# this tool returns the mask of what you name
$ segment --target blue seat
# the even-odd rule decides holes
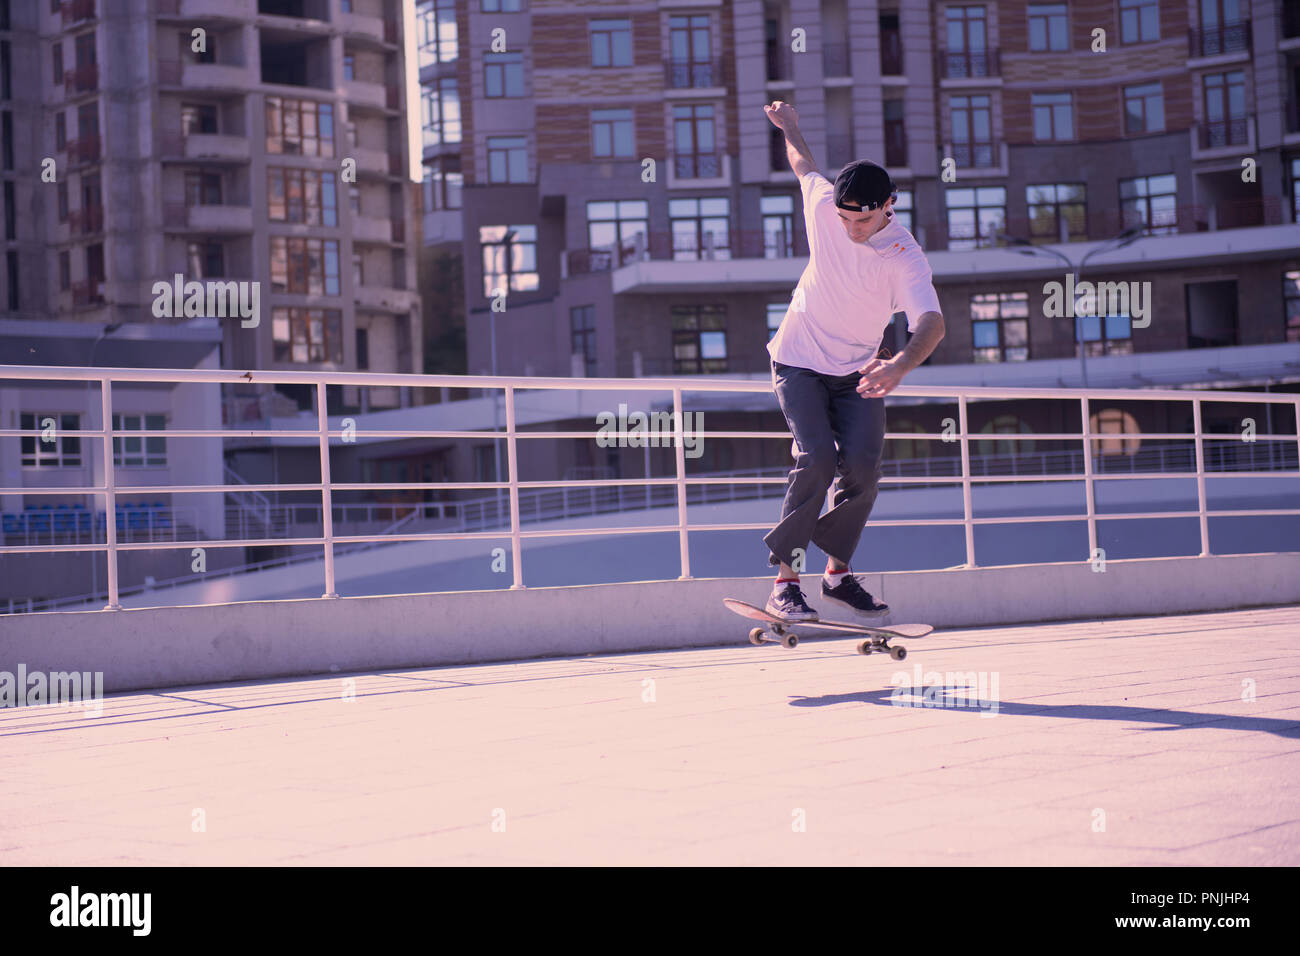
[[[58,504],[54,510],[54,531],[62,533],[70,532],[75,530],[75,519],[72,514],[70,506],[66,504]]]
[[[5,534],[11,534],[22,533],[25,529],[26,525],[25,518],[22,514],[17,514],[5,512],[0,519]]]
[[[26,510],[27,523],[30,531],[38,533],[49,533],[51,529],[49,506],[47,505],[41,509],[31,508]]]
[[[79,532],[90,532],[92,525],[92,518],[91,514],[83,504],[74,504],[73,511],[75,517],[76,529]]]

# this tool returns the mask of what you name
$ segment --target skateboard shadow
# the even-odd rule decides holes
[[[1139,722],[1160,725],[1143,729],[1150,731],[1167,731],[1195,727],[1270,733],[1287,739],[1300,739],[1300,722],[1275,718],[1209,714],[1166,709],[1108,705],[1045,705],[978,699],[976,688],[929,685],[920,687],[907,686],[846,694],[835,694],[816,697],[792,697],[789,705],[799,707],[820,707],[853,702],[911,709],[952,710],[998,715]]]

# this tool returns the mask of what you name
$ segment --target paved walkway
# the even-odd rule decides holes
[[[59,708],[0,710],[0,864],[1049,864],[1300,865],[1300,608],[945,632],[911,642],[906,662],[856,655],[849,640],[806,642],[795,650],[745,645],[741,620],[735,647],[357,675],[353,700],[342,676],[110,696],[98,718]]]

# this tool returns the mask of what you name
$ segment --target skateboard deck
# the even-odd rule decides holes
[[[727,609],[743,617],[768,623],[769,627],[755,627],[748,633],[751,644],[779,643],[786,648],[795,648],[801,639],[793,629],[808,629],[834,632],[819,637],[844,636],[849,633],[865,636],[870,640],[861,642],[856,649],[862,654],[869,654],[875,651],[888,652],[894,660],[904,660],[907,650],[901,646],[890,646],[888,642],[891,638],[918,638],[934,632],[933,626],[922,624],[903,624],[884,627],[855,622],[813,621],[792,621],[776,617],[763,609],[735,599],[726,598],[722,601]]]

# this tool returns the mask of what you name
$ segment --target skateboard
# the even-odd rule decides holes
[[[725,598],[722,603],[729,610],[743,617],[768,623],[769,627],[755,627],[748,633],[751,644],[779,643],[787,649],[796,647],[800,640],[793,628],[808,628],[842,633],[824,635],[824,637],[841,636],[845,633],[862,635],[869,638],[856,646],[858,653],[866,655],[876,651],[889,653],[894,660],[902,661],[908,652],[901,646],[889,646],[889,638],[920,638],[934,631],[933,626],[921,624],[904,624],[887,627],[879,627],[858,623],[823,621],[791,621],[776,617],[763,609],[735,599]]]

